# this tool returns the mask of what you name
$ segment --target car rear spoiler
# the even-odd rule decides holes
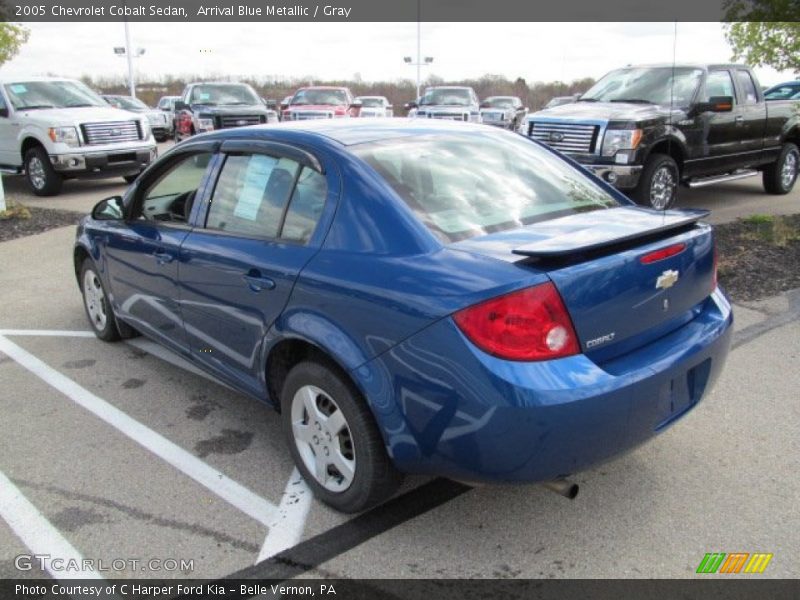
[[[650,209],[630,207],[623,207],[604,211],[593,211],[538,224],[531,227],[531,231],[541,235],[542,239],[511,250],[514,254],[528,257],[545,258],[555,258],[597,250],[604,247],[627,243],[642,238],[653,237],[668,231],[685,228],[708,216],[711,211],[698,209],[684,209],[658,212]]]

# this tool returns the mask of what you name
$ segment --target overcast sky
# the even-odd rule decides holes
[[[416,55],[417,23],[132,23],[130,27],[133,46],[147,49],[144,56],[135,60],[137,71],[143,75],[183,74],[297,77],[305,79],[350,79],[357,73],[365,81],[415,79],[415,69],[404,64],[403,56]],[[434,56],[433,66],[422,69],[448,80],[476,77],[489,73],[533,81],[572,80],[588,76],[598,78],[609,70],[629,63],[672,62],[674,46],[677,61],[713,62],[730,60],[730,51],[719,23],[678,23],[676,39],[673,23],[422,23],[422,56]],[[67,77],[126,75],[126,60],[113,55],[113,47],[124,45],[124,25],[120,23],[28,23],[32,36],[16,58],[2,67],[0,73],[15,76],[55,74]],[[793,78],[791,73],[779,73],[771,69],[757,69],[762,85]]]

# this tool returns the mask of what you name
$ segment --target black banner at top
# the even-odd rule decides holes
[[[311,22],[538,22],[699,21],[800,21],[800,0],[452,0],[288,0],[285,4],[268,0],[0,0],[0,17],[6,21],[70,22],[135,21],[196,22],[256,21]]]

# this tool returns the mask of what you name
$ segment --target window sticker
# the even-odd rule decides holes
[[[264,196],[265,188],[271,172],[277,162],[275,158],[263,155],[253,155],[249,161],[243,178],[242,185],[234,212],[234,216],[245,219],[255,221]]]
[[[16,94],[19,94],[27,92],[27,87],[23,84],[11,84],[10,87],[11,91]]]
[[[201,92],[198,94],[199,100],[204,101],[210,99],[211,95],[210,93],[206,92]]]

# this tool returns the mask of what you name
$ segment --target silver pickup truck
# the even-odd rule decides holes
[[[78,80],[44,77],[0,78],[0,171],[24,174],[33,193],[40,196],[51,196],[59,194],[64,179],[75,178],[123,176],[130,183],[157,155],[156,144],[146,117],[111,107],[99,96]]]

